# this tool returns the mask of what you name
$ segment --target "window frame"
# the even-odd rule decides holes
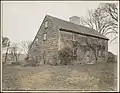
[[[46,41],[47,39],[47,34],[45,32],[43,35],[43,40]]]
[[[45,29],[48,28],[48,20],[46,20],[44,24]]]
[[[38,36],[35,40],[35,45],[38,46],[39,44]]]
[[[101,57],[101,51],[99,49],[98,54],[98,56]]]
[[[77,34],[73,33],[72,40],[75,41],[76,41],[76,35]]]
[[[90,50],[87,50],[86,54],[88,58],[89,56],[90,58]]]

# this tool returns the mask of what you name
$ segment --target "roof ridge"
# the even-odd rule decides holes
[[[63,21],[68,22],[72,24],[80,26],[91,29],[97,31],[94,29],[90,28],[86,26],[76,24],[69,21],[65,20],[55,17],[48,15],[46,15],[46,16],[58,19]]]
[[[75,26],[84,27],[82,28],[91,29],[89,30],[95,33],[101,35],[97,37],[100,37],[101,36],[107,39],[108,39],[106,36],[100,33],[96,30],[92,28],[91,28],[81,25],[76,24],[69,21],[58,18],[47,14],[46,16],[50,18],[51,19],[53,19],[53,23],[54,21],[54,19],[62,21],[66,22],[70,24],[73,24]],[[52,20],[51,20],[51,21],[52,21]]]
[[[58,19],[64,21],[68,22],[75,25],[81,26],[83,25],[79,25],[66,20],[65,20],[55,17],[48,15],[46,15],[46,16]],[[88,28],[90,27],[82,26]],[[91,27],[91,29],[92,29],[92,28]]]

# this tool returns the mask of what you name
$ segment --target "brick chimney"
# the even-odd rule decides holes
[[[70,22],[74,23],[75,24],[80,25],[80,17],[74,16],[73,16],[69,18]]]

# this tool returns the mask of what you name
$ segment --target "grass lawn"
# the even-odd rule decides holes
[[[42,65],[38,67],[26,67],[11,65],[5,65],[3,68],[2,86],[3,90],[89,90],[87,91],[96,90],[100,90],[105,91],[103,90],[109,91],[113,90],[112,91],[116,90],[117,82],[117,64],[115,63],[107,63],[103,64],[98,64],[80,65],[72,65],[62,66],[58,66]]]

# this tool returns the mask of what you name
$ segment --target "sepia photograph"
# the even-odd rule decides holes
[[[112,91],[117,92],[119,89],[119,23],[119,1],[2,1],[1,4],[1,59],[1,89],[3,92],[28,91],[32,93],[34,92],[47,91],[47,92],[52,91],[54,92],[57,91],[81,92],[90,92],[94,91],[99,92],[99,91],[103,92],[110,92]]]

